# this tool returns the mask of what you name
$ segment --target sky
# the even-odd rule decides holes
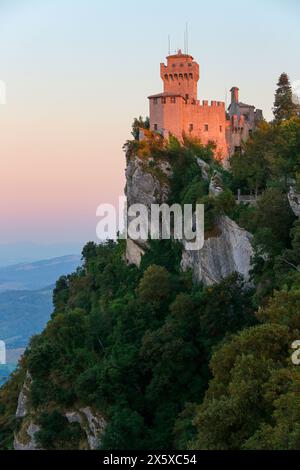
[[[168,35],[170,35],[172,52],[183,46],[185,22],[189,24],[189,51],[200,64],[199,98],[204,99],[225,100],[226,92],[234,85],[240,87],[240,99],[263,109],[266,118],[270,119],[276,83],[281,72],[288,72],[292,81],[300,79],[299,47],[300,43],[300,2],[296,0],[253,0],[249,3],[232,0],[184,0],[154,0],[147,2],[136,0],[0,0],[0,78],[6,85],[6,104],[0,106],[0,244],[27,241],[43,243],[83,242],[96,238],[96,207],[102,203],[117,204],[125,185],[125,160],[122,146],[130,136],[130,127],[135,116],[148,114],[148,96],[163,90],[159,74],[159,65],[168,53]]]

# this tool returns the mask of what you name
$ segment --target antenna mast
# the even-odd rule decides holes
[[[185,34],[186,40],[186,54],[190,53],[189,52],[189,35],[188,22],[186,22],[186,30]]]
[[[170,33],[168,36],[168,55],[171,55],[171,46]]]

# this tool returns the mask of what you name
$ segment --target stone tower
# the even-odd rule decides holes
[[[168,138],[170,134],[182,140],[184,135],[200,139],[204,145],[213,143],[215,147],[215,157],[221,160],[225,160],[235,152],[242,148],[243,143],[251,136],[257,125],[263,118],[261,110],[255,110],[254,106],[247,105],[239,101],[239,90],[236,86],[231,89],[231,103],[226,113],[225,103],[221,101],[211,101],[203,100],[201,103],[198,99],[198,83],[200,76],[199,65],[190,54],[183,54],[180,49],[178,53],[167,57],[167,63],[160,63],[160,75],[163,82],[163,92],[149,97],[150,107],[150,131],[159,132],[163,137]]]
[[[197,100],[197,90],[199,78],[199,66],[193,59],[192,55],[182,54],[180,49],[176,55],[171,55],[167,57],[167,65],[161,62],[160,69],[160,75],[163,81],[164,87],[164,93],[169,94],[178,94],[182,95],[187,99]]]

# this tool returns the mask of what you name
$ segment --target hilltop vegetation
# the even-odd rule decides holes
[[[213,159],[211,146],[204,147],[198,142],[187,139],[181,144],[173,138],[167,143],[149,132],[149,139],[142,143],[135,140],[127,143],[127,158],[133,158],[138,151],[149,169],[155,170],[156,159],[166,159],[172,167],[170,202],[188,203],[205,202],[207,235],[211,234],[217,215],[226,214],[253,233],[254,255],[251,286],[246,286],[237,273],[210,287],[194,283],[191,274],[180,271],[181,245],[170,241],[152,241],[139,268],[126,265],[124,260],[125,242],[109,242],[98,246],[88,242],[83,251],[83,266],[74,274],[60,278],[54,291],[54,310],[51,320],[42,334],[33,338],[18,370],[0,392],[0,406],[1,448],[12,447],[12,433],[20,425],[13,419],[18,393],[28,369],[32,378],[29,400],[31,411],[40,429],[36,437],[42,448],[80,448],[82,431],[64,420],[65,411],[87,405],[101,413],[108,423],[100,445],[104,449],[300,449],[300,410],[299,403],[300,369],[291,362],[291,344],[300,337],[300,223],[289,207],[287,196],[288,184],[297,186],[300,161],[300,118],[293,117],[269,124],[263,123],[246,145],[242,156],[235,155],[232,160],[232,172],[227,172]],[[216,171],[222,175],[223,194],[212,198],[197,158],[210,164],[210,176]],[[237,205],[234,197],[237,187],[263,194],[255,207]]]

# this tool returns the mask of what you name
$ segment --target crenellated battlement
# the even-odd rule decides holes
[[[210,104],[208,100],[203,100],[201,106],[206,107],[216,107],[225,109],[225,102],[217,101],[211,101]]]
[[[197,100],[197,84],[199,80],[199,65],[194,60],[192,56],[187,54],[183,54],[179,49],[178,54],[167,56],[167,66],[163,63],[160,64],[160,75],[164,85],[164,93],[175,93],[183,95],[187,99],[192,99]]]
[[[163,93],[149,96],[150,106],[150,126],[151,130],[159,133],[167,138],[171,134],[181,140],[184,134],[200,139],[203,144],[215,142],[215,154],[217,158],[225,159],[239,149],[242,144],[251,134],[257,122],[262,119],[262,112],[239,101],[239,90],[236,86],[231,89],[231,104],[228,109],[229,119],[226,110],[225,102],[214,100],[210,101],[204,100],[200,102],[198,98],[198,83],[200,76],[200,67],[191,55],[182,53],[180,49],[178,53],[167,57],[167,63],[160,63],[160,75],[164,85]]]

